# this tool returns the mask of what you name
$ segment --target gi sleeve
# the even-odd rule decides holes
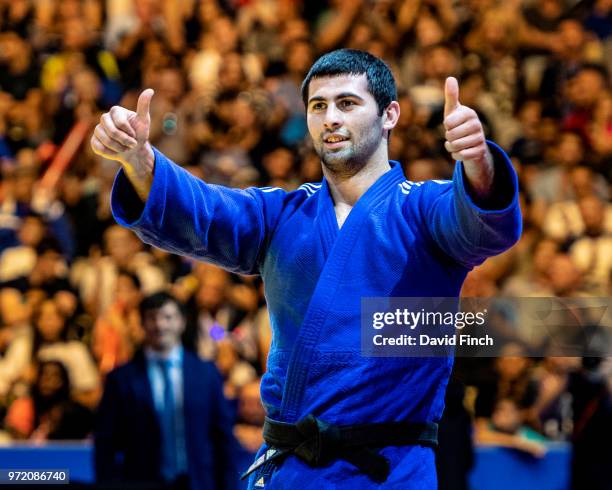
[[[173,253],[208,261],[233,272],[248,274],[258,273],[259,265],[265,252],[265,239],[268,231],[282,206],[284,191],[270,192],[252,188],[244,190],[232,189],[217,185],[208,184],[198,179],[154,149],[155,159],[154,176],[150,193],[146,203],[142,203],[122,170],[116,176],[111,195],[112,214],[118,223],[133,230],[144,242]]]
[[[511,247],[521,236],[522,223],[518,197],[518,179],[511,162],[503,150],[494,143],[488,142],[494,161],[495,168],[494,187],[494,196],[485,209],[476,204],[468,192],[465,173],[461,162],[456,163],[452,182],[431,181],[421,186],[419,205],[422,224],[431,238],[443,252],[462,265],[470,269],[480,264],[488,257],[498,254]]]

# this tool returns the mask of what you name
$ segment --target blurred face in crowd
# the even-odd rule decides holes
[[[590,168],[582,166],[578,166],[571,171],[570,180],[574,193],[577,198],[581,198],[589,195],[593,193],[594,189],[592,172]]]
[[[202,278],[200,286],[196,294],[196,302],[199,308],[203,308],[214,312],[219,308],[220,308],[225,299],[225,295],[228,284],[228,279],[225,271],[220,270],[220,273],[210,272],[208,273]]]
[[[312,50],[311,44],[303,40],[294,42],[289,47],[286,62],[288,70],[292,73],[296,73],[300,76],[304,76],[307,72],[313,61]]]
[[[118,302],[126,308],[136,308],[140,302],[141,296],[140,290],[134,282],[133,278],[128,275],[121,274],[117,277],[116,290],[116,297]]]
[[[101,89],[100,81],[93,70],[84,69],[86,70],[81,70],[74,75],[72,81],[78,100],[92,103],[96,101],[100,95]]]
[[[56,304],[58,309],[62,315],[66,318],[71,318],[75,313],[77,309],[78,305],[78,300],[75,294],[70,291],[66,290],[61,290],[54,295],[53,299]]]
[[[38,256],[35,268],[38,277],[40,281],[43,281],[54,278],[61,274],[65,268],[65,264],[62,255],[56,250],[47,250]]]
[[[21,294],[18,290],[10,288],[2,288],[0,291],[0,313],[2,317],[2,324],[10,326],[16,325],[28,321],[30,317],[30,307],[24,302]]]
[[[441,80],[454,73],[457,71],[458,61],[454,53],[448,48],[444,46],[438,46],[425,51],[421,60],[421,66],[423,75],[427,78],[431,78]]]
[[[510,399],[503,399],[498,401],[492,414],[491,421],[496,430],[506,433],[511,434],[515,433],[519,429],[522,424],[522,418],[516,403]]]
[[[74,206],[78,203],[81,198],[82,194],[82,188],[81,183],[79,179],[76,175],[72,174],[64,174],[60,182],[61,188],[60,187],[62,201],[70,206]]]
[[[283,44],[287,45],[292,42],[300,40],[308,41],[310,35],[309,30],[309,26],[307,22],[300,18],[297,18],[286,21],[284,25],[284,29],[281,34],[281,39]]]
[[[557,156],[559,163],[566,167],[571,167],[580,163],[584,156],[584,148],[582,140],[578,134],[567,132],[562,134],[560,140],[557,151]]]
[[[418,46],[425,47],[434,45],[443,41],[444,37],[444,32],[440,24],[436,18],[431,15],[427,14],[425,15],[420,15],[416,23],[415,30]]]
[[[64,374],[61,367],[55,362],[47,362],[42,364],[41,363],[38,381],[38,390],[43,397],[48,398],[61,391],[65,384]]]
[[[559,17],[563,11],[563,7],[559,0],[540,0],[537,6],[540,13],[545,17],[549,18],[554,19]]]
[[[512,16],[508,16],[504,10],[499,8],[492,8],[484,13],[481,27],[482,41],[488,49],[494,49],[506,51],[513,48],[517,41],[517,25]]]
[[[19,239],[23,245],[35,247],[40,243],[45,233],[45,226],[41,219],[35,216],[27,216],[23,221],[18,233]]]
[[[579,201],[579,207],[585,227],[587,235],[596,236],[600,235],[603,231],[605,212],[605,204],[595,195],[591,195],[583,198]]]
[[[260,394],[259,382],[254,381],[246,384],[240,390],[238,410],[240,418],[245,422],[255,425],[259,425],[263,424],[265,416],[265,412],[261,403]]]
[[[217,343],[217,354],[215,362],[216,366],[224,377],[228,377],[232,369],[239,360],[237,351],[232,341],[231,340],[223,339]]]
[[[257,115],[251,102],[244,97],[238,97],[234,102],[233,125],[239,128],[249,129],[257,125]]]
[[[147,23],[151,22],[158,12],[159,8],[159,0],[135,0],[134,5],[135,11],[137,15],[142,22]]]
[[[82,51],[89,43],[89,35],[87,27],[83,19],[77,16],[68,19],[64,22],[63,43],[65,48],[70,51]]]
[[[346,174],[354,174],[365,166],[381,145],[386,145],[383,128],[383,116],[379,116],[376,100],[368,90],[366,74],[357,76],[343,75],[328,77],[313,78],[310,82],[308,95],[307,116],[308,129],[316,151],[325,167],[333,173]]]
[[[539,241],[534,250],[533,259],[534,270],[539,273],[543,274],[547,274],[549,269],[550,263],[554,257],[558,250],[558,246],[556,242],[550,239],[543,239]]]
[[[580,54],[580,50],[584,42],[585,34],[581,23],[573,19],[568,19],[560,22],[559,29],[560,40],[565,52],[578,55]]]
[[[528,366],[529,361],[525,356],[525,351],[520,345],[509,343],[503,347],[499,357],[495,361],[495,369],[499,374],[502,379],[509,381],[516,380],[524,373]]]
[[[226,17],[219,17],[212,23],[211,30],[216,49],[222,54],[226,54],[235,51],[238,45],[239,38],[235,23]]]
[[[159,352],[168,352],[181,343],[181,336],[185,328],[185,320],[177,304],[173,301],[168,301],[163,306],[158,309],[153,309],[145,312],[142,320],[142,324],[145,332],[145,344]]]
[[[289,149],[283,148],[278,148],[264,157],[263,162],[266,169],[271,178],[283,179],[288,177],[293,167],[293,156]]]
[[[12,183],[13,196],[17,201],[26,203],[31,202],[34,183],[36,177],[31,169],[18,169]]]
[[[555,255],[549,265],[549,275],[552,287],[555,294],[561,296],[567,295],[572,293],[578,285],[580,281],[580,273],[570,256],[560,253]]]
[[[605,81],[601,73],[595,69],[589,68],[584,68],[574,77],[568,82],[567,91],[568,97],[572,103],[581,108],[591,109],[601,98],[605,88]]]
[[[54,301],[48,300],[42,303],[39,314],[37,323],[37,327],[43,339],[47,342],[51,342],[59,340],[64,329],[65,325],[65,319],[61,314]]]
[[[106,249],[108,253],[118,265],[127,265],[129,261],[138,250],[140,247],[139,243],[129,230],[117,225],[114,225],[107,229],[104,236],[106,245]]]
[[[162,70],[159,76],[157,94],[175,104],[179,102],[184,93],[184,80],[180,70],[173,68],[167,68]]]
[[[531,136],[533,131],[537,126],[540,122],[541,118],[542,106],[541,102],[537,100],[530,100],[523,104],[518,115],[520,121],[524,129],[525,130],[529,131],[529,135]]]

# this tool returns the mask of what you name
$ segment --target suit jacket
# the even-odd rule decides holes
[[[95,468],[98,481],[149,482],[162,480],[161,473],[160,428],[147,371],[147,363],[143,352],[138,352],[132,361],[110,372],[106,381],[104,393],[98,409],[95,437]],[[185,350],[183,359],[184,409],[188,475],[192,490],[232,489],[237,487],[238,471],[234,464],[237,445],[232,432],[233,422],[230,409],[223,395],[221,377],[213,363],[200,360],[195,354]]]

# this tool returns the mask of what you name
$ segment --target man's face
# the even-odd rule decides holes
[[[334,173],[354,173],[365,166],[371,157],[383,142],[383,117],[379,116],[377,104],[372,94],[368,91],[366,74],[357,76],[349,75],[315,78],[310,81],[307,108],[307,121],[309,132],[313,140],[314,147],[324,166]]]
[[[146,312],[142,321],[145,332],[145,338],[146,344],[155,350],[160,351],[167,351],[180,344],[180,338],[185,326],[185,321],[177,305],[173,302],[167,302],[160,309],[151,310]]]

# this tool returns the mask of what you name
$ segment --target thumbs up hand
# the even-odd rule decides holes
[[[477,194],[485,196],[490,192],[493,180],[493,159],[487,146],[482,125],[475,111],[468,107],[461,104],[459,100],[459,89],[457,80],[453,77],[447,77],[445,87],[444,124],[446,130],[445,135],[446,140],[445,147],[455,160],[462,161],[469,181]]]
[[[146,89],[139,95],[136,112],[127,109],[119,106],[113,106],[110,111],[102,115],[99,123],[95,128],[90,143],[94,153],[106,158],[120,162],[124,168],[127,175],[141,198],[146,200],[152,179],[154,160],[154,154],[148,140],[151,123],[150,112],[150,103],[155,91],[151,89]]]
[[[99,123],[95,129],[91,141],[92,148],[95,153],[106,158],[124,163],[131,156],[145,145],[148,139],[151,121],[149,112],[151,99],[154,93],[152,89],[146,89],[139,95],[136,113],[120,106],[113,106],[110,111],[102,115]]]

